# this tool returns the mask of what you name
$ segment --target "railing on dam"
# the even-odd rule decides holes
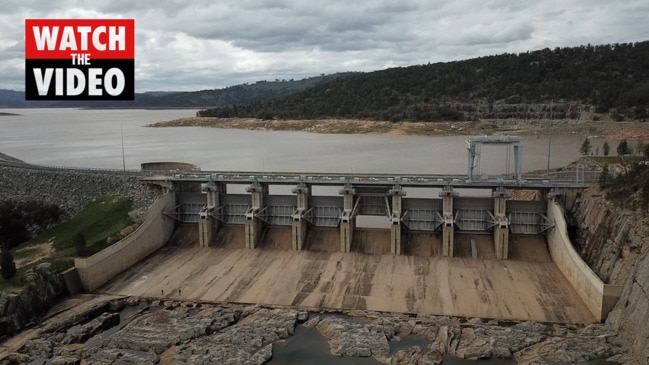
[[[302,184],[325,186],[338,186],[348,184],[354,186],[379,187],[397,185],[404,187],[442,187],[446,186],[470,188],[491,188],[500,187],[520,189],[525,188],[550,188],[554,187],[571,188],[583,188],[597,184],[600,172],[577,169],[569,171],[553,172],[541,175],[537,174],[524,175],[519,181],[512,176],[498,175],[494,176],[484,175],[470,179],[465,175],[411,174],[383,174],[291,172],[234,172],[230,171],[224,172],[180,173],[169,174],[164,177],[160,176],[156,179],[163,179],[173,182],[179,182],[186,181],[191,182],[237,184],[250,184],[257,182],[275,185],[293,185]]]
[[[166,175],[170,176],[177,170],[155,170],[151,168],[145,170],[125,169],[94,168],[88,167],[62,166],[57,165],[35,164],[13,161],[0,160],[0,166],[23,169],[57,172],[89,173],[94,174],[110,174],[115,175],[138,176],[142,177]]]
[[[449,185],[456,186],[463,185],[481,187],[500,185],[507,186],[532,187],[555,186],[578,187],[590,186],[596,184],[599,178],[600,172],[577,166],[572,170],[567,170],[544,174],[540,177],[536,174],[523,175],[522,179],[518,180],[513,176],[497,175],[493,176],[483,175],[469,179],[464,175],[436,175],[424,174],[418,175],[404,174],[400,176],[393,174],[353,174],[345,173],[325,174],[309,172],[253,172],[247,171],[235,172],[229,171],[223,172],[213,171],[182,173],[172,170],[143,170],[78,167],[38,164],[32,164],[21,162],[0,160],[0,166],[34,170],[108,174],[140,176],[146,181],[152,177],[157,177],[151,180],[172,180],[205,181],[217,178],[229,183],[243,183],[263,180],[276,184],[290,184],[302,181],[327,185],[336,185],[343,181],[381,184],[397,182],[405,186],[440,186]]]

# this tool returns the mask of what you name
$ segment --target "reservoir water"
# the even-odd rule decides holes
[[[192,127],[160,128],[145,127],[150,123],[194,116],[197,110],[145,110],[25,109],[0,109],[1,111],[20,115],[0,116],[0,151],[30,163],[60,166],[87,167],[122,169],[122,136],[126,169],[139,169],[140,163],[156,161],[177,161],[197,164],[204,170],[372,173],[414,174],[418,173],[467,174],[466,136],[433,137],[429,136],[398,136],[374,134],[352,135],[320,134],[290,131],[261,131]],[[523,136],[523,170],[544,170],[548,163],[549,136]],[[505,147],[483,147],[479,173],[498,174],[513,172],[513,153]],[[579,157],[579,148],[584,137],[579,135],[560,136],[552,136],[550,167],[563,166]]]

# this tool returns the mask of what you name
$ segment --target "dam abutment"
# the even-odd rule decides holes
[[[557,202],[553,200],[548,203],[548,218],[554,223],[554,227],[548,231],[547,236],[548,248],[553,260],[564,275],[575,289],[584,303],[599,322],[604,321],[617,302],[624,287],[616,285],[605,284],[593,271],[579,255],[573,246],[570,240],[563,208]]]
[[[87,292],[93,292],[116,276],[134,265],[164,245],[171,236],[175,227],[175,221],[163,213],[167,211],[172,210],[176,203],[176,197],[174,193],[170,192],[158,198],[150,207],[142,224],[129,236],[99,252],[87,258],[75,258],[75,264],[83,289]]]

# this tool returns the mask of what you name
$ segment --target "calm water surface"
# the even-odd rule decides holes
[[[140,163],[155,161],[175,161],[195,163],[205,170],[239,170],[303,172],[333,172],[434,173],[465,174],[467,170],[467,154],[464,136],[437,137],[419,136],[351,135],[330,135],[301,132],[275,132],[193,127],[171,128],[150,128],[145,126],[151,123],[196,115],[194,110],[93,110],[71,109],[0,109],[4,112],[14,112],[20,116],[0,116],[0,151],[31,163],[64,166],[122,169],[122,135],[127,169],[139,169]],[[523,138],[524,150],[523,166],[525,171],[546,169],[548,160],[548,136],[528,136]],[[551,167],[559,167],[578,158],[583,136],[553,136],[552,144]],[[503,147],[483,148],[480,173],[498,174],[513,172],[513,155]]]

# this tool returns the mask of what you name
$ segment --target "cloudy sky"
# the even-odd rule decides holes
[[[271,0],[1,0],[0,5],[0,89],[24,90],[24,18],[134,18],[136,30],[136,91],[165,90],[194,90],[218,88],[259,80],[298,79],[316,75],[348,71],[369,71],[391,67],[449,61],[503,53],[588,44],[619,43],[649,40],[649,1],[645,0],[405,0],[357,0],[351,1]]]

